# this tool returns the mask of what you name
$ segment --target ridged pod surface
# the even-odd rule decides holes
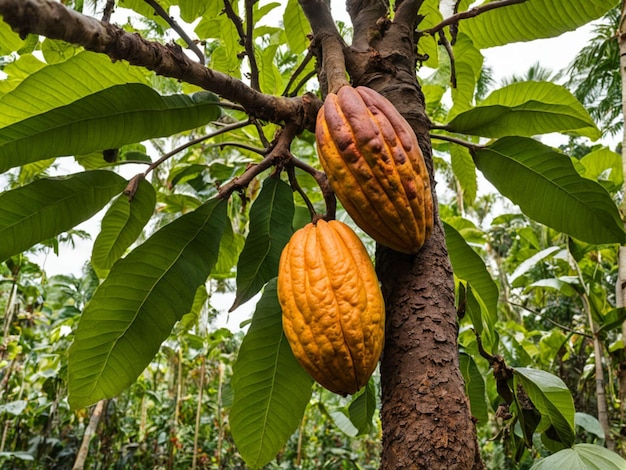
[[[352,229],[340,222],[319,220],[315,225],[311,223],[294,233],[281,255],[278,279],[278,298],[282,309],[283,329],[293,352],[301,365],[316,381],[329,390],[342,395],[353,394],[365,385],[375,369],[383,348],[384,336],[384,303],[374,268],[364,246]]]
[[[415,135],[409,124],[386,98],[369,88],[344,86],[335,94],[329,94],[318,114],[316,126],[316,140],[320,161],[339,200],[356,223],[377,242],[404,253],[416,253],[431,233],[433,221],[433,210],[429,176]]]

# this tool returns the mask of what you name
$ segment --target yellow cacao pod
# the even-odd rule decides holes
[[[311,223],[295,232],[281,254],[277,287],[279,300],[282,310],[283,329],[293,352],[300,364],[316,381],[329,390],[342,395],[353,394],[365,385],[375,369],[383,348],[384,336],[384,303],[374,268],[364,246],[352,229],[340,222],[319,220],[316,224]]]
[[[433,221],[433,207],[429,176],[415,135],[409,124],[386,98],[369,88],[344,86],[335,94],[329,94],[318,114],[316,125],[316,139],[319,158],[331,185],[342,205],[358,226],[379,243],[404,253],[416,253],[431,233]]]

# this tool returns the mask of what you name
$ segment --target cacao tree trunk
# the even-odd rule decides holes
[[[417,18],[417,12],[403,11],[400,3],[393,24],[377,21],[385,15],[384,6],[372,0],[348,2],[354,28],[353,44],[347,57],[347,64],[354,86],[363,85],[371,87],[390,100],[413,127],[430,171],[435,207],[435,222],[432,235],[417,255],[404,255],[383,247],[378,247],[376,259],[377,270],[385,299],[387,315],[385,346],[381,365],[383,446],[380,468],[387,470],[406,469],[483,469],[478,448],[475,425],[471,415],[458,360],[457,328],[453,274],[437,209],[428,119],[425,113],[424,98],[416,78],[415,21],[403,22],[401,18]]]

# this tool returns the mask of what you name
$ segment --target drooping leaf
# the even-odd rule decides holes
[[[556,230],[589,243],[623,243],[626,237],[617,207],[606,190],[596,183],[580,176],[573,167],[570,158],[532,139],[520,137],[506,137],[498,140],[486,147],[476,151],[474,155],[476,165],[490,182],[506,197],[519,206],[527,216]]]
[[[553,255],[562,249],[558,246],[552,246],[538,252],[526,259],[518,265],[513,273],[509,277],[511,283],[513,283],[516,279],[525,274],[531,269],[535,267],[538,263],[553,256]]]
[[[150,138],[164,136],[203,125],[219,117],[220,110],[214,95],[207,92],[200,92],[191,96],[181,95],[162,96],[146,85],[132,83],[125,85],[117,85],[81,98],[67,105],[33,116],[0,129],[0,173],[10,168],[43,159],[63,155],[85,154],[97,150],[111,149]],[[9,93],[0,100],[4,102]]]
[[[451,89],[453,105],[448,114],[449,120],[460,113],[469,109],[473,106],[476,85],[480,75],[483,63],[483,57],[479,50],[474,46],[470,38],[466,35],[461,33],[457,35],[456,41],[453,47],[453,51],[455,59],[456,79],[456,87]]]
[[[366,433],[372,426],[372,420],[377,407],[375,382],[371,377],[366,386],[359,391],[352,399],[352,400],[348,406],[348,415],[351,422],[358,431],[358,435]]]
[[[137,189],[131,201],[126,194],[120,195],[107,211],[101,222],[101,230],[95,240],[92,252],[91,261],[94,268],[100,274],[106,273],[111,267],[124,253],[137,238],[153,214],[156,202],[156,193],[152,185],[143,178],[140,178]]]
[[[311,397],[312,378],[299,365],[290,348],[282,329],[282,316],[276,290],[276,281],[272,280],[266,286],[262,296],[257,305],[249,330],[244,339],[233,369],[232,385],[234,393],[234,399],[229,418],[233,438],[238,449],[248,466],[255,469],[261,467],[272,460],[301,422],[304,411]]]
[[[225,279],[235,277],[234,267],[236,267],[238,259],[245,243],[245,238],[243,235],[234,232],[231,223],[227,223],[221,240],[218,260],[214,269],[211,274],[211,277],[215,279]]]
[[[239,259],[237,267],[237,293],[231,311],[251,298],[260,291],[263,285],[278,274],[278,265],[282,251],[292,234],[292,221],[295,211],[291,187],[278,177],[271,176],[266,179],[260,192],[250,210],[249,233]]]
[[[487,404],[485,380],[474,360],[471,355],[461,352],[459,355],[460,369],[464,378],[466,394],[470,401],[471,413],[473,417],[477,419],[477,426],[485,426],[489,421]]]
[[[456,276],[470,283],[473,289],[481,298],[490,314],[495,318],[498,298],[498,287],[487,270],[484,262],[480,256],[468,245],[458,231],[448,224],[443,222],[446,238],[446,242],[454,272]]]
[[[291,52],[295,54],[299,54],[305,50],[309,43],[307,36],[311,30],[310,26],[297,0],[288,0],[283,16],[284,31],[286,35],[287,43]]]
[[[478,186],[477,182],[476,167],[473,161],[469,150],[465,147],[455,144],[450,144],[451,165],[454,173],[460,185],[463,195],[463,199],[466,204],[472,204],[476,197]]]
[[[582,427],[585,431],[598,437],[601,439],[605,439],[605,434],[601,424],[597,418],[589,414],[580,412],[575,412],[575,425]]]
[[[220,240],[226,221],[227,201],[212,198],[194,211],[184,215],[165,226],[113,266],[107,278],[98,288],[82,314],[69,355],[68,375],[70,404],[73,409],[85,407],[101,399],[113,397],[132,384],[154,356],[176,322],[190,310],[198,287],[205,282],[217,260]]]
[[[0,194],[0,261],[31,247],[35,244],[55,236],[74,227],[94,215],[117,194],[123,190],[126,180],[111,171],[97,170],[60,177],[40,179],[28,185]]]
[[[514,383],[517,390],[518,384],[522,386],[533,405],[543,416],[537,432],[543,432],[549,428],[553,429],[558,440],[566,446],[572,445],[575,439],[574,422],[575,410],[572,396],[568,388],[560,378],[542,370],[526,368],[514,368]]]
[[[554,132],[563,132],[588,137],[594,140],[600,137],[601,133],[588,113],[582,105],[565,87],[549,82],[528,81],[514,83],[494,91],[483,101],[473,108],[456,115],[448,124],[447,129],[454,132],[493,138],[514,135],[527,137]]]
[[[460,22],[460,30],[471,36],[477,47],[486,48],[514,42],[529,41],[541,38],[556,37],[567,31],[572,31],[585,24],[602,16],[618,3],[614,0],[570,0],[566,1],[558,0],[528,0],[520,4],[516,4],[490,10],[472,18],[465,19]],[[486,0],[483,4],[490,3]]]
[[[531,468],[531,470],[622,470],[626,467],[626,461],[617,454],[601,446],[593,444],[577,444],[568,449],[564,449],[538,461]]]

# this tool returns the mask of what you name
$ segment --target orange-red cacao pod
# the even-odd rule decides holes
[[[347,212],[364,231],[379,243],[404,253],[416,253],[431,233],[433,221],[433,207],[429,176],[415,135],[409,124],[386,98],[369,88],[344,86],[335,94],[329,94],[317,116],[316,137],[319,158],[334,191]]]

